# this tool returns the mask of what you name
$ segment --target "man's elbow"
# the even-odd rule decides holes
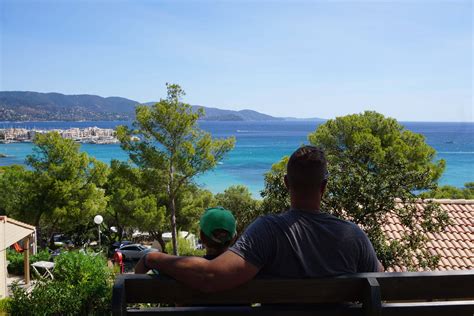
[[[227,277],[214,273],[205,274],[201,284],[198,288],[201,291],[205,293],[213,293],[231,289],[236,287],[244,283],[242,279],[236,279],[232,277]]]
[[[200,290],[205,293],[213,293],[218,292],[224,289],[222,280],[218,280],[220,279],[213,273],[207,273],[209,274],[205,274],[204,279],[203,277],[202,283],[199,287]]]

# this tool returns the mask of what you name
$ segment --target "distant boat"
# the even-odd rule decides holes
[[[455,142],[453,141],[447,141],[444,143],[448,144],[452,144]]]

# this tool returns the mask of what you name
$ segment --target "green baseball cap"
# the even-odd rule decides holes
[[[227,210],[222,207],[208,208],[201,217],[200,222],[200,228],[205,235],[209,238],[218,243],[222,244],[227,242],[235,236],[236,232],[236,221],[231,211]],[[213,233],[217,229],[223,230],[228,232],[228,234],[222,238],[216,238]]]

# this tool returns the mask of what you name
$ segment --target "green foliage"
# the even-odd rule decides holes
[[[14,250],[8,249],[7,252],[7,259],[9,262],[7,269],[8,269],[8,273],[16,275],[24,275],[24,253],[18,253]],[[34,255],[30,255],[30,264],[34,263],[38,261],[48,261],[51,257],[50,253],[46,250],[41,250]]]
[[[105,208],[106,202],[103,191],[99,187],[106,182],[107,166],[103,163],[98,161],[79,151],[80,145],[69,139],[64,139],[56,132],[37,135],[34,142],[34,154],[27,157],[27,164],[33,168],[37,187],[34,201],[39,213],[49,215],[64,228],[79,223],[90,222],[91,216],[100,212]],[[37,220],[34,224],[38,224]]]
[[[29,193],[34,189],[34,175],[32,171],[27,170],[24,166],[16,165],[12,165],[10,166],[0,167],[0,192],[3,192],[0,195],[0,214],[7,215],[14,218],[25,220],[24,216],[30,216],[35,213],[34,206],[32,202],[33,195]]]
[[[421,213],[414,203],[418,196],[413,192],[434,188],[446,165],[443,160],[434,162],[435,150],[425,143],[423,136],[408,131],[395,120],[374,112],[365,113],[340,117],[328,121],[308,136],[311,144],[322,147],[326,153],[330,175],[327,192],[323,200],[322,209],[340,217],[353,221],[365,230],[373,244],[379,258],[386,268],[398,265],[405,266],[409,269],[436,267],[438,258],[431,256],[426,247],[427,233],[441,231],[449,222],[449,216],[435,203],[428,203]],[[282,160],[265,176],[266,186],[262,194],[264,198],[263,204],[270,210],[274,208],[279,210],[289,207],[288,193],[283,184],[286,161]],[[382,226],[389,215],[397,217],[406,229],[400,240],[389,240],[382,231]],[[401,202],[397,207],[397,201]]]
[[[178,237],[179,242],[178,243],[178,251],[181,256],[194,256],[201,257],[205,255],[205,250],[201,249],[194,249],[191,244],[191,242],[186,239],[182,237]],[[167,252],[172,252],[172,243],[168,242],[165,248]]]
[[[190,105],[180,102],[185,93],[178,84],[167,84],[168,96],[152,106],[137,106],[136,111],[136,118],[133,131],[124,125],[117,128],[117,135],[121,143],[122,148],[128,152],[132,161],[140,168],[155,175],[154,179],[150,178],[150,185],[157,188],[161,188],[162,192],[166,192],[166,206],[171,218],[171,227],[173,238],[173,253],[177,252],[176,229],[177,199],[184,187],[192,183],[194,177],[215,167],[225,154],[233,148],[235,140],[231,138],[227,139],[212,139],[211,135],[198,128],[197,122],[204,114],[202,109],[194,113]]]
[[[141,231],[147,231],[151,232],[158,231],[163,231],[165,222],[165,206],[160,206],[158,196],[152,188],[148,187],[149,179],[146,177],[149,175],[138,168],[134,167],[127,163],[113,160],[111,166],[107,184],[105,186],[106,194],[108,198],[108,203],[105,215],[105,222],[110,226],[114,226],[118,229],[117,239],[121,241],[124,237],[124,231],[128,228],[135,228]]]
[[[251,194],[247,187],[240,185],[228,187],[223,193],[219,193],[215,195],[215,204],[223,207],[231,211],[236,219],[237,223],[237,233],[241,234],[248,225],[260,215],[260,204],[258,200],[253,199]]]
[[[262,212],[266,214],[269,213],[277,213],[286,210],[290,207],[290,200],[289,195],[284,182],[284,177],[286,173],[286,166],[288,162],[289,157],[285,156],[278,162],[272,165],[271,170],[265,174],[264,178],[265,182],[265,187],[263,191],[261,191],[261,195],[263,199],[262,208]]]
[[[7,297],[6,298],[0,299],[0,315],[8,315],[9,312],[11,308],[11,305],[12,299]]]
[[[321,147],[325,150],[329,164],[330,179],[324,207],[334,214],[351,220],[363,227],[369,236],[377,252],[379,258],[385,266],[403,265],[410,269],[436,267],[438,259],[430,254],[425,246],[427,241],[427,232],[440,232],[448,222],[448,216],[439,206],[433,203],[426,205],[423,212],[419,212],[414,203],[416,199],[415,191],[435,188],[445,166],[443,159],[434,163],[435,150],[425,143],[423,136],[407,130],[395,120],[374,112],[366,112],[362,114],[344,116],[327,122],[319,127],[315,132],[309,135],[310,143]],[[400,241],[390,240],[383,234],[382,226],[389,214],[396,216],[406,229]],[[396,207],[396,199],[400,199],[401,204]]]
[[[214,196],[210,191],[198,188],[196,185],[191,184],[184,187],[177,198],[177,217],[176,221],[178,230],[187,231],[197,234],[199,233],[199,220],[205,209],[206,209],[214,205]]]
[[[107,179],[108,168],[106,164],[97,161],[86,154],[80,152],[80,145],[71,140],[64,139],[56,132],[37,135],[34,141],[34,153],[26,158],[26,162],[31,170],[16,166],[4,167],[3,172],[0,176],[0,190],[7,193],[0,196],[0,209],[9,216],[37,226],[41,224],[43,233],[52,231],[60,227],[63,232],[75,231],[78,226],[88,227],[94,215],[100,213],[105,209],[106,203],[104,192],[101,188]]]
[[[11,315],[80,315],[103,314],[110,313],[111,298],[112,290],[112,274],[106,263],[105,259],[99,256],[95,256],[77,252],[67,252],[57,257],[55,268],[53,272],[54,280],[38,282],[30,293],[17,286],[13,288],[13,294],[10,309]]]
[[[154,170],[144,170],[134,167],[127,163],[113,160],[111,166],[108,181],[105,187],[108,203],[105,220],[108,226],[114,226],[118,229],[116,239],[120,240],[124,238],[135,229],[149,232],[153,238],[163,243],[161,232],[170,230],[170,223],[165,220],[167,199],[166,193],[161,190],[152,187],[151,182],[159,177]],[[210,191],[199,189],[195,184],[187,184],[181,191],[176,198],[177,212],[177,226],[182,230],[197,232],[199,218],[203,210],[209,207],[214,199]]]
[[[424,198],[447,199],[474,199],[474,182],[469,182],[464,184],[464,188],[459,188],[452,186],[447,185],[445,186],[441,186],[433,190],[421,193],[418,197]]]
[[[13,294],[10,309],[11,315],[81,315],[80,310],[80,302],[74,291],[68,288],[66,284],[55,282],[48,282],[40,281],[35,286],[35,287],[31,293],[27,293],[24,289],[18,286],[13,286],[12,289]]]

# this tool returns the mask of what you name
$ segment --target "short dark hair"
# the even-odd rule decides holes
[[[307,192],[311,192],[319,189],[323,183],[327,181],[328,175],[326,158],[324,152],[321,148],[313,146],[302,146],[291,155],[287,165],[287,180],[290,188],[295,191],[304,193]]]
[[[219,252],[223,252],[226,251],[229,246],[230,246],[234,239],[232,237],[231,239],[224,242],[220,243],[210,238],[201,230],[200,233],[200,237],[202,242],[206,247],[207,248],[211,248]],[[228,232],[224,230],[219,229],[213,232],[213,237],[219,238],[219,234],[226,233],[228,234]]]

